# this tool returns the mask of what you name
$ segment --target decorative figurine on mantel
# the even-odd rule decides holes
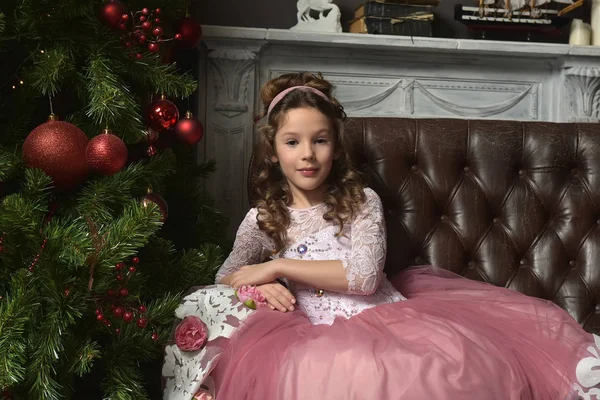
[[[340,20],[341,14],[339,7],[331,2],[333,0],[298,0],[297,5],[298,14],[297,12],[298,23],[289,29],[291,30],[298,31],[327,32],[342,33],[342,28]],[[319,13],[318,18],[314,18],[310,15],[311,11],[315,11]]]

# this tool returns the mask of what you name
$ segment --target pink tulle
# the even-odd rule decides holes
[[[259,399],[263,400],[338,399],[480,399],[493,400],[570,399],[577,361],[586,356],[585,347],[594,340],[591,335],[583,331],[571,317],[552,303],[522,295],[518,292],[461,278],[449,272],[429,267],[416,267],[403,272],[395,281],[398,288],[409,300],[380,306],[363,312],[348,320],[338,318],[333,325],[312,325],[301,311],[283,313],[267,309],[259,309],[232,338],[213,374],[216,385],[216,398],[220,400]]]

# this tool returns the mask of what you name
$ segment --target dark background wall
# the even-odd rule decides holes
[[[288,29],[296,23],[296,0],[195,0],[196,12],[201,24],[213,25]],[[456,3],[474,6],[478,4],[476,0],[441,0],[435,11],[436,19],[434,26],[434,35],[438,37],[463,38],[468,38],[469,34],[466,28],[461,23],[454,21],[454,8]],[[332,0],[342,10],[342,24],[345,32],[348,28],[348,21],[352,19],[356,7],[366,0]],[[587,1],[583,7],[570,14],[573,18],[582,18],[589,23],[589,5],[592,1]],[[565,30],[565,34],[568,34],[568,25]]]
[[[296,0],[199,0],[198,14],[201,24],[286,29],[296,24]],[[454,4],[461,2],[466,5],[477,5],[476,0],[442,0],[436,10],[436,16],[438,20],[436,27],[436,36],[449,37],[466,37],[467,33],[463,25],[453,20]],[[342,22],[345,32],[348,28],[348,21],[352,19],[356,7],[366,0],[332,0],[342,10]]]

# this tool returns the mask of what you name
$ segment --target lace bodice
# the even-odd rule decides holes
[[[345,227],[342,235],[336,235],[339,227],[333,222],[322,219],[327,207],[323,204],[304,209],[290,209],[291,223],[287,233],[291,244],[273,256],[274,243],[257,225],[257,210],[253,208],[247,214],[238,231],[232,252],[217,273],[216,282],[243,266],[260,263],[268,257],[294,259],[317,260],[340,260],[343,264],[348,282],[348,293],[325,292],[322,297],[317,297],[313,287],[308,287],[290,282],[290,288],[298,300],[298,304],[307,314],[313,323],[332,323],[337,316],[348,318],[376,305],[405,299],[390,283],[383,272],[386,252],[386,235],[381,202],[377,194],[372,189],[365,189],[366,201],[353,222]]]

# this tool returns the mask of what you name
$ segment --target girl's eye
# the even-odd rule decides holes
[[[320,138],[316,140],[316,143],[321,144],[327,143],[327,139],[323,138]]]
[[[298,142],[295,140],[289,140],[285,143],[290,146],[294,146],[297,145]]]

